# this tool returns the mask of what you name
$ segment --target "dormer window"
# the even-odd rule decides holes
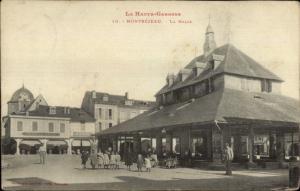
[[[56,107],[50,107],[49,110],[49,114],[56,114]]]
[[[214,69],[218,68],[218,67],[223,60],[224,62],[225,56],[223,55],[212,54],[212,60],[213,58],[211,68]]]
[[[193,72],[194,76],[199,76],[204,70],[207,64],[205,63],[200,62],[196,62],[194,68],[193,67]]]
[[[175,80],[175,75],[173,74],[168,74],[167,79],[166,79],[168,87],[171,87],[173,84]]]
[[[191,70],[189,69],[182,69],[181,71],[180,69],[179,75],[179,79],[180,81],[184,81],[189,75]]]
[[[133,105],[133,101],[131,100],[125,100],[125,105],[131,105],[129,106]]]
[[[105,95],[103,97],[103,101],[107,102],[109,98],[107,97],[109,96]]]
[[[272,84],[271,80],[266,79],[262,79],[264,80],[261,80],[261,91],[264,92],[272,92]]]

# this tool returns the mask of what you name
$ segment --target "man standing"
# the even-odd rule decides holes
[[[233,161],[233,155],[234,157],[233,151],[229,144],[230,143],[226,143],[225,154],[225,163],[226,171],[226,175],[232,175],[231,164],[232,159]]]
[[[46,147],[44,143],[42,143],[39,149],[40,159],[40,164],[45,164],[46,152]]]

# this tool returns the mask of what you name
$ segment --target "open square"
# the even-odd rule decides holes
[[[3,160],[10,165],[7,169],[2,169],[2,188],[9,190],[106,190],[110,189],[115,190],[164,190],[168,189],[177,190],[273,190],[277,190],[288,186],[288,169],[270,170],[241,170],[233,171],[233,176],[225,176],[225,171],[219,171],[185,168],[166,169],[158,167],[153,168],[151,172],[145,172],[145,167],[142,173],[137,172],[136,165],[133,165],[132,171],[128,171],[124,165],[121,165],[121,169],[117,170],[105,169],[98,169],[92,170],[88,160],[87,169],[81,169],[80,155],[64,156],[47,155],[46,161],[45,165],[39,164],[39,155],[24,155],[22,156],[3,156]]]

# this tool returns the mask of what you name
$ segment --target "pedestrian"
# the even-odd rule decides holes
[[[128,170],[130,171],[131,169],[131,167],[133,163],[133,157],[131,152],[129,150],[127,153],[126,151],[125,158],[125,165],[126,165]]]
[[[109,165],[110,163],[110,168],[114,170],[115,168],[116,170],[116,160],[115,156],[116,156],[114,152],[115,151],[111,152],[110,160]]]
[[[95,150],[92,150],[90,157],[90,161],[91,163],[92,169],[95,169],[96,166],[98,166],[97,154],[96,154]]]
[[[86,167],[86,163],[89,157],[89,156],[88,152],[83,150],[81,154],[82,166],[83,169],[87,168]]]
[[[40,164],[45,164],[46,156],[46,146],[43,142],[39,148],[40,162]]]
[[[117,152],[116,151],[115,160],[116,169],[119,169],[119,167],[121,163],[121,157],[119,153]]]
[[[145,158],[145,161],[146,171],[149,172],[151,171],[151,165],[152,167],[151,163],[151,159],[149,155]]]
[[[104,165],[104,156],[102,152],[100,152],[102,151],[98,152],[97,156],[98,162],[98,168],[101,168],[102,165]]]
[[[104,161],[103,165],[104,163],[104,168],[108,168],[109,166],[109,162],[110,162],[108,153],[106,151],[104,154]]]
[[[144,162],[143,158],[141,154],[138,154],[137,162],[137,166],[138,172],[142,172],[142,167],[144,163]]]
[[[226,175],[232,175],[231,164],[232,159],[233,161],[233,155],[234,157],[233,151],[229,144],[230,143],[226,143],[225,154],[225,163],[226,171]]]

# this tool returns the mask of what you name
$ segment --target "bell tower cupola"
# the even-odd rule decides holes
[[[216,43],[214,37],[214,33],[212,28],[210,24],[210,21],[209,23],[206,30],[205,37],[205,42],[203,48],[205,57],[209,55],[216,47]]]

